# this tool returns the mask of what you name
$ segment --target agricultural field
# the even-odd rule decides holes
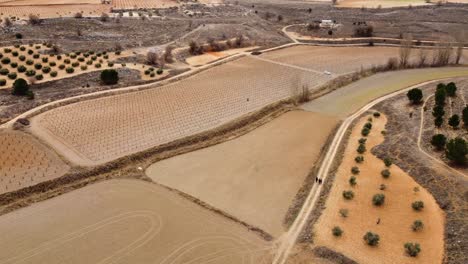
[[[4,47],[0,52],[0,89],[5,88],[10,88],[16,79],[21,78],[26,80],[30,83],[39,83],[78,75],[89,72],[118,67],[125,67],[139,71],[141,79],[146,80],[155,80],[166,76],[167,72],[162,71],[158,72],[153,68],[142,64],[130,63],[128,65],[125,63],[114,63],[115,60],[128,55],[114,52],[80,52],[61,54],[56,54],[51,50],[51,45],[37,44],[31,44],[29,45],[20,45]]]
[[[83,165],[98,164],[134,153],[213,128],[267,105],[297,94],[296,88],[306,84],[311,89],[327,80],[326,76],[271,63],[249,57],[245,57],[210,69],[189,78],[159,88],[85,101],[58,108],[32,118],[32,130],[34,134],[58,148],[60,153],[75,163]],[[84,114],[82,109],[88,109]]]
[[[5,215],[0,218],[1,246],[0,263],[108,263],[112,262],[129,263],[186,263],[190,260],[207,263],[252,264],[268,263],[264,257],[272,246],[257,234],[238,224],[184,199],[172,192],[151,183],[133,180],[112,180],[92,185]]]
[[[312,167],[314,166],[322,149],[325,145],[329,135],[338,122],[335,118],[302,111],[293,111],[284,114],[272,121],[238,138],[211,147],[181,155],[155,163],[147,169],[146,174],[156,182],[186,193],[211,205],[241,220],[249,223],[277,237],[285,231],[283,221],[290,205]],[[317,126],[322,128],[316,131]]]
[[[68,171],[69,167],[66,163],[64,163],[58,155],[40,143],[33,137],[24,133],[5,130],[0,130],[0,194],[17,190],[27,187],[35,185],[44,181],[51,180],[60,177]]]
[[[333,75],[340,75],[371,68],[373,66],[385,65],[389,58],[398,58],[399,49],[394,47],[342,47],[312,46],[302,45],[266,53],[260,57],[280,63],[284,63],[306,68],[319,72],[323,72],[327,71]]]
[[[160,0],[156,1],[152,0],[113,0],[112,3],[112,7],[117,10],[126,9],[144,9],[163,8],[167,8],[175,6],[179,6],[178,1],[174,0]]]
[[[56,6],[58,5],[11,5],[7,3],[0,3],[0,17],[15,17],[21,19],[27,19],[30,14],[38,15],[41,18],[50,18],[73,17],[77,12],[81,12],[83,16],[92,17],[99,17],[102,13],[106,13],[110,11],[110,6],[101,4],[67,4]]]
[[[386,116],[374,117],[368,115],[360,119],[353,129],[344,153],[342,162],[337,171],[332,188],[325,205],[325,209],[314,228],[314,244],[318,246],[326,246],[360,263],[373,263],[378,259],[380,263],[441,263],[444,255],[444,214],[430,193],[416,182],[405,172],[394,164],[387,164],[369,152],[373,147],[382,143],[384,139],[381,131],[385,130]],[[416,258],[412,258],[405,251],[404,243],[419,243],[421,250]],[[372,246],[367,244],[363,237],[368,231],[378,235],[380,239],[377,245]],[[361,130],[368,121],[368,118],[373,118],[371,132],[367,137],[361,135]],[[422,201],[424,208],[418,210],[413,206],[415,201]],[[364,145],[365,151],[361,154],[356,151],[360,145]],[[363,156],[363,161],[359,162],[354,160],[359,154]],[[383,201],[376,198],[375,194],[384,195]],[[337,226],[343,233],[331,231]],[[422,221],[422,226],[414,223],[417,219]],[[362,137],[367,139],[364,143],[358,142]],[[345,196],[345,192],[351,192],[350,196]]]

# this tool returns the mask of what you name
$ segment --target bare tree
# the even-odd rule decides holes
[[[32,25],[37,25],[41,23],[41,18],[40,20],[39,16],[33,14],[29,14],[28,19],[29,17],[29,23]]]
[[[426,65],[428,56],[427,51],[426,49],[422,48],[419,49],[418,58],[418,67],[424,67]]]
[[[463,31],[458,34],[457,33],[456,39],[457,41],[455,45],[456,47],[455,60],[455,64],[459,64],[461,59],[463,55],[463,51],[465,40],[465,35]]]
[[[173,53],[174,47],[170,45],[166,46],[164,54],[164,58],[165,62],[170,63],[174,62]]]
[[[160,59],[159,55],[155,52],[150,51],[148,52],[147,53],[146,58],[146,62],[150,65],[158,65]]]
[[[103,22],[107,22],[109,19],[109,15],[106,13],[102,13],[100,17],[100,20]]]
[[[189,42],[189,53],[192,55],[199,55],[204,53],[203,47],[198,44],[199,43],[194,40],[191,40],[190,44]]]
[[[433,62],[432,62],[434,66],[444,66],[449,64],[452,51],[452,44],[448,42],[444,43],[439,43],[436,45],[436,49],[434,53],[433,54]]]
[[[5,27],[10,27],[12,26],[12,22],[9,17],[7,17],[5,18],[3,23]]]
[[[399,50],[400,66],[400,67],[405,68],[408,66],[409,59],[411,54],[412,46],[412,38],[411,34],[405,34],[404,38],[401,42],[401,45]]]

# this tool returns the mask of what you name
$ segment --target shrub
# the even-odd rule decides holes
[[[79,65],[79,63],[78,62],[74,62],[70,65],[72,65],[72,67],[78,67]]]
[[[61,55],[57,55],[57,60],[61,60],[62,58],[62,56]]]
[[[407,254],[412,257],[416,257],[420,252],[421,251],[420,244],[418,243],[411,243],[409,242],[404,244],[404,247]]]
[[[1,68],[3,69],[0,69],[0,75],[7,75],[9,72],[9,70],[5,68]]]
[[[159,75],[161,75],[163,72],[163,70],[161,69],[159,69],[155,72]]]
[[[466,156],[468,152],[468,148],[467,143],[463,138],[458,137],[454,139],[451,139],[446,145],[446,157],[450,160],[456,163],[461,165],[465,164],[467,160]]]
[[[420,220],[415,220],[412,225],[411,227],[414,232],[416,232],[422,230],[424,226],[423,222]]]
[[[357,184],[356,177],[355,176],[351,176],[349,180],[349,182],[351,186],[355,186]]]
[[[22,39],[23,37],[24,36],[20,33],[16,33],[15,36],[17,39]]]
[[[393,163],[392,161],[389,157],[385,157],[387,158],[383,158],[385,159],[383,160],[386,167],[390,167]]]
[[[26,67],[22,65],[21,65],[19,66],[18,67],[18,72],[25,72],[26,71]]]
[[[436,105],[440,105],[441,106],[445,105],[446,93],[445,85],[441,84],[439,84],[435,93],[435,99]]]
[[[11,62],[10,65],[12,68],[15,68],[19,65],[15,62]]]
[[[35,75],[36,73],[36,71],[31,69],[29,71],[28,69],[25,73],[26,76],[30,77]]]
[[[30,49],[26,52],[30,55],[31,55],[35,52],[34,51]]]
[[[361,135],[364,136],[368,136],[370,132],[370,129],[366,128],[363,128],[361,131]]]
[[[35,69],[38,70],[42,68],[42,64],[38,63],[37,62],[34,66]]]
[[[360,171],[358,167],[357,166],[353,166],[351,169],[352,174],[356,175],[360,173]]]
[[[391,173],[388,169],[385,169],[381,171],[381,173],[382,177],[387,179],[388,178],[390,177]]]
[[[72,67],[67,67],[66,70],[66,72],[70,74],[74,72],[74,68]]]
[[[85,65],[83,65],[80,67],[82,71],[86,71],[87,70],[87,66]]]
[[[83,57],[79,57],[77,60],[80,62],[84,62],[85,60],[85,58]]]
[[[12,93],[13,95],[22,96],[26,95],[29,89],[29,85],[28,84],[24,79],[20,78],[16,80],[15,81],[13,84],[13,88]]]
[[[5,57],[1,59],[1,63],[7,65],[5,64],[9,64],[11,62],[10,58],[6,57]]]
[[[436,134],[435,136],[434,134],[431,140],[431,143],[435,148],[439,150],[444,149],[446,144],[447,140],[446,136],[442,134]]]
[[[33,57],[35,59],[37,59],[41,56],[38,54],[34,54]]]
[[[53,71],[51,72],[50,73],[51,78],[52,77],[56,77],[58,75],[57,71]]]
[[[43,73],[49,73],[51,70],[51,68],[47,66],[45,67],[43,67],[42,70]]]
[[[149,70],[145,70],[144,73],[146,75],[148,75],[152,72]]]
[[[365,144],[359,144],[358,149],[357,147],[357,152],[360,154],[362,154],[367,151],[366,150]]]
[[[106,69],[101,72],[101,80],[104,84],[108,85],[112,85],[118,83],[119,78],[118,73],[116,70],[112,69]]]
[[[56,63],[54,62],[50,62],[49,65],[51,67],[55,67],[56,65]]]
[[[48,57],[42,57],[42,62],[47,63],[48,61]]]
[[[446,92],[448,96],[453,97],[456,95],[457,87],[455,83],[453,82],[451,82],[446,85]]]
[[[468,106],[467,106],[463,109],[462,114],[462,119],[465,127],[468,127]]]
[[[29,100],[33,100],[35,98],[35,94],[32,92],[34,91],[28,90],[26,94],[27,99]]]
[[[349,210],[347,209],[343,209],[343,208],[339,210],[339,214],[342,216],[340,217],[347,218],[349,214]]]
[[[95,66],[95,68],[101,68],[102,65],[99,63],[97,63],[93,66]]]
[[[0,79],[0,86],[5,86],[6,84],[6,79]]]
[[[440,105],[435,105],[433,109],[432,114],[435,117],[441,117],[445,115],[444,107]]]
[[[20,51],[25,51],[26,49],[26,47],[22,46],[20,47]]]
[[[434,125],[439,128],[442,126],[443,122],[443,118],[440,116],[439,116],[435,118],[434,121]]]
[[[340,227],[336,226],[332,229],[332,233],[335,237],[339,237],[343,234],[343,230]]]
[[[386,185],[385,184],[381,184],[379,188],[379,189],[383,191],[386,190]]]
[[[6,53],[10,53],[12,50],[9,48],[4,48],[4,52]]]
[[[26,59],[26,64],[29,65],[33,65],[34,63],[34,61],[29,59],[27,61]]]
[[[360,138],[358,141],[359,144],[365,144],[367,140],[366,138]]]
[[[37,74],[35,77],[36,80],[42,80],[43,79],[43,75],[41,74]]]
[[[380,240],[380,236],[379,235],[369,231],[369,232],[366,233],[363,238],[368,245],[373,246],[374,246],[378,245]]]
[[[8,78],[13,80],[17,78],[17,73],[13,72],[12,72],[8,74]]]
[[[407,96],[409,100],[412,104],[420,104],[422,100],[423,96],[422,90],[417,88],[413,88],[407,92]]]
[[[380,206],[384,204],[385,200],[385,195],[383,194],[375,194],[372,199],[372,203],[376,206]]]
[[[59,64],[59,69],[63,70],[64,69],[67,67],[63,64],[61,64],[60,66]]]
[[[423,201],[416,201],[412,203],[412,208],[416,211],[420,211],[424,208],[424,204]]]
[[[360,163],[362,163],[364,161],[364,157],[360,155],[355,157],[355,162]]]
[[[91,60],[89,60],[85,63],[88,65],[92,65],[93,63],[93,61]]]
[[[364,128],[368,128],[370,131],[372,128],[372,123],[368,122],[364,125]]]
[[[354,192],[350,190],[346,190],[348,191],[343,191],[342,196],[343,194],[344,199],[348,200],[352,200],[354,197]]]
[[[20,54],[16,51],[13,51],[12,54],[15,58],[16,57]]]
[[[114,65],[114,63],[112,62],[108,62],[108,67],[113,67]]]
[[[454,129],[458,128],[458,127],[460,123],[460,118],[457,114],[453,114],[455,115],[451,115],[453,116],[449,118],[448,124]]]
[[[21,61],[25,61],[26,59],[27,58],[23,55],[21,55],[17,58]]]
[[[155,77],[155,73],[153,71],[150,75],[150,77],[153,77],[151,78]]]
[[[66,64],[70,64],[71,63],[70,59],[64,59],[64,63]]]

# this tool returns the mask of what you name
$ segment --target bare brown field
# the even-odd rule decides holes
[[[178,1],[174,0],[156,0],[158,1],[150,0],[113,0],[112,3],[112,7],[115,9],[135,9],[156,8],[166,8],[179,5]]]
[[[58,149],[60,153],[73,162],[84,165],[91,165],[105,162],[137,152],[216,127],[229,121],[295,94],[294,90],[302,83],[312,88],[327,80],[326,76],[313,73],[246,57],[210,69],[196,75],[175,83],[153,89],[80,102],[51,110],[32,119],[32,131]]]
[[[0,231],[2,235],[0,239],[0,263],[159,263],[163,264],[194,263],[260,264],[265,262],[271,245],[262,239],[257,234],[238,224],[182,198],[176,194],[154,184],[135,180],[112,180],[91,185],[5,215],[0,218]]]
[[[334,47],[302,45],[266,53],[260,56],[278,62],[307,68],[321,72],[328,71],[333,74],[339,75],[358,71],[362,68],[367,69],[374,65],[377,66],[387,63],[388,59],[392,57],[398,58],[399,49],[392,47],[382,47],[378,46],[372,47]]]
[[[0,130],[0,194],[17,190],[30,186],[35,185],[41,182],[58,178],[67,172],[69,168],[56,154],[41,144],[34,138],[24,133],[12,131]]]
[[[360,263],[441,263],[444,255],[444,229],[445,215],[429,192],[419,185],[407,174],[396,165],[392,165],[389,169],[391,173],[390,177],[386,179],[379,174],[385,167],[382,161],[370,153],[370,149],[382,143],[384,138],[380,132],[385,129],[386,117],[374,118],[372,130],[366,141],[367,152],[364,153],[364,162],[360,165],[353,160],[357,155],[358,139],[362,137],[360,132],[368,117],[366,116],[361,119],[353,129],[349,142],[344,153],[343,161],[336,174],[333,186],[325,206],[326,208],[314,228],[314,243],[319,246],[326,246],[351,258]],[[418,242],[421,246],[421,252],[417,257],[413,258],[406,256],[403,245],[407,242]],[[371,231],[380,235],[380,242],[378,246],[374,247],[366,245],[363,239],[364,233]],[[359,166],[360,172],[357,176],[357,184],[353,188],[348,181],[351,175],[350,169],[354,166]],[[372,204],[372,196],[378,193],[382,193],[386,195],[384,205],[377,207]],[[423,220],[424,228],[417,232],[412,231],[411,226],[416,219]],[[411,206],[412,201],[422,200],[425,208],[419,212],[414,211]],[[342,194],[343,190],[353,190],[355,195],[352,200],[345,200]],[[339,226],[344,232],[340,238],[332,235],[333,226]],[[347,217],[340,216],[339,209],[346,209],[350,212]],[[381,184],[385,184],[386,189],[381,191]],[[419,190],[415,191],[416,186]]]
[[[62,5],[75,4],[73,5],[82,4],[101,4],[101,0],[0,0],[0,5],[8,5],[12,6],[17,5]]]
[[[294,111],[285,114],[245,135],[230,141],[211,147],[181,155],[155,163],[147,169],[146,174],[156,182],[181,191],[201,200],[241,220],[260,228],[274,236],[280,236],[284,231],[283,220],[295,195],[302,185],[309,171],[314,165],[329,134],[337,124],[337,119],[308,112]]]

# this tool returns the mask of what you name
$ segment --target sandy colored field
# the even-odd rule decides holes
[[[17,73],[17,78],[22,78],[30,82],[32,78],[36,84],[79,75],[84,73],[96,71],[101,71],[105,69],[125,67],[136,70],[140,72],[140,78],[144,80],[157,80],[166,76],[170,73],[166,70],[160,75],[156,74],[157,69],[153,70],[154,76],[152,77],[148,74],[144,74],[145,70],[149,69],[150,66],[137,63],[127,63],[124,67],[121,63],[116,63],[110,66],[109,62],[112,62],[119,58],[129,56],[129,52],[124,52],[118,56],[114,52],[110,52],[105,55],[90,54],[87,58],[82,53],[74,58],[70,58],[71,54],[60,54],[61,58],[60,61],[56,55],[43,54],[50,49],[42,44],[35,44],[31,46],[24,45],[17,48],[13,46],[5,46],[0,49],[1,59],[10,58],[10,64],[0,64],[0,69],[6,69],[11,73]],[[34,76],[28,77],[25,72],[18,72],[18,66],[25,66],[29,70],[34,70],[36,75],[41,74],[44,78],[38,81]],[[11,88],[15,80],[10,78],[6,75],[0,75],[0,79],[6,80],[6,84],[0,87],[0,89],[4,89]],[[75,68],[73,73],[67,73],[66,69],[74,63],[79,63]],[[45,74],[43,70],[46,66],[50,68],[50,72]],[[42,69],[34,68],[37,63],[42,64]],[[53,77],[49,74],[55,70],[58,76]],[[25,63],[29,60],[33,61],[33,64],[29,65]],[[19,59],[19,56],[25,56],[24,62]],[[13,62],[17,63],[16,67],[10,66]],[[65,65],[64,69],[58,68],[61,64]],[[17,52],[18,56],[13,56],[12,52]],[[5,49],[11,49],[11,52],[6,53]],[[33,51],[33,54],[28,54],[29,49]],[[19,50],[22,46],[26,49],[23,51]],[[39,55],[39,58],[33,58],[34,55]],[[95,60],[91,60],[93,56],[97,56]],[[81,66],[86,66],[86,69],[81,69]],[[57,65],[53,66],[49,63],[54,63]],[[69,63],[65,63],[65,60],[69,60]],[[83,59],[82,63],[79,59]],[[105,56],[109,57],[106,60]],[[89,66],[88,62],[92,63]],[[43,59],[47,60],[45,63]]]
[[[222,58],[224,58],[228,56],[236,54],[256,48],[257,47],[245,47],[247,48],[231,49],[219,52],[207,52],[204,54],[190,57],[186,59],[186,61],[189,65],[193,66],[197,66],[204,65]]]
[[[158,1],[152,0],[113,0],[112,5],[114,9],[131,9],[152,8],[168,8],[173,6],[177,6],[179,5],[177,1],[175,0],[156,0]]]
[[[369,68],[373,65],[382,65],[387,63],[388,59],[392,57],[398,58],[398,48],[390,47],[338,47],[310,46],[302,45],[266,53],[260,56],[268,59],[311,69],[321,72],[328,71],[338,75],[358,71],[362,68]]]
[[[0,217],[0,231],[2,235],[0,239],[0,263],[158,263],[162,264],[195,263],[261,264],[264,256],[269,249],[269,245],[254,233],[239,225],[188,201],[167,190],[150,183],[134,180],[113,180],[95,184],[28,207]]]
[[[385,167],[382,160],[378,159],[369,152],[371,148],[383,142],[384,138],[380,132],[385,129],[386,118],[382,116],[378,118],[374,118],[373,127],[366,144],[368,150],[364,155],[364,162],[359,165],[353,159],[357,155],[358,139],[362,137],[360,131],[368,117],[362,118],[353,129],[350,139],[345,151],[343,161],[338,170],[329,196],[325,206],[326,208],[314,228],[315,236],[314,240],[317,245],[323,245],[342,253],[360,263],[397,263],[401,264],[410,263],[441,263],[444,252],[444,214],[430,194],[407,174],[395,165],[390,166],[391,176],[386,180],[379,174]],[[417,258],[406,256],[403,245],[407,242],[418,242],[421,246],[421,252]],[[380,235],[380,244],[374,248],[366,245],[363,239],[364,233],[371,231]],[[352,166],[359,166],[361,172],[357,177],[357,185],[352,188],[348,182],[351,174],[350,170]],[[378,208],[372,204],[372,196],[378,193],[385,194],[385,204]],[[424,224],[423,230],[414,233],[411,228],[412,222],[418,219],[422,220]],[[421,212],[414,211],[411,207],[411,202],[422,199],[425,207]],[[332,235],[331,231],[334,226],[340,226],[344,232],[341,238],[337,238]],[[343,190],[353,190],[355,194],[354,200],[345,200],[342,195]],[[341,217],[338,211],[342,208],[349,209],[349,216],[345,218]],[[386,190],[380,190],[380,184],[386,184]],[[414,192],[413,187],[418,187],[420,192]],[[380,224],[376,223],[380,218]]]
[[[60,5],[75,4],[73,5],[80,4],[101,4],[101,0],[0,0],[0,6],[7,5],[11,6],[16,5],[39,5],[37,6],[44,5]]]
[[[33,14],[37,15],[41,18],[73,17],[77,12],[83,12],[83,16],[90,17],[94,17],[99,16],[103,13],[106,13],[110,11],[110,5],[96,4],[69,4],[65,5],[46,5],[24,6],[20,5],[12,6],[0,6],[0,16],[5,17],[11,17],[15,16],[23,19],[28,18],[29,14]]]
[[[67,172],[69,168],[56,154],[41,144],[34,138],[24,133],[6,130],[0,130],[0,194],[13,191],[37,184],[41,182],[57,178],[61,176]]]
[[[354,112],[372,100],[392,92],[423,82],[438,79],[464,76],[468,76],[468,67],[449,68],[441,68],[419,69],[380,73],[360,80],[310,102],[303,105],[302,108],[313,112],[317,112],[345,117]]]
[[[85,165],[101,163],[213,128],[269,104],[288,97],[294,94],[292,90],[302,83],[308,84],[310,88],[323,82],[326,76],[245,57],[210,69],[176,83],[153,89],[80,102],[51,110],[35,117],[32,126],[34,133],[53,145],[66,157],[76,163]]]
[[[155,181],[164,185],[180,190],[265,231],[275,236],[279,236],[284,230],[282,223],[285,215],[295,195],[301,186],[309,171],[314,165],[323,146],[329,134],[336,124],[336,119],[330,117],[302,111],[295,111],[286,113],[267,124],[239,138],[211,147],[171,158],[154,164],[148,168],[146,173]]]

